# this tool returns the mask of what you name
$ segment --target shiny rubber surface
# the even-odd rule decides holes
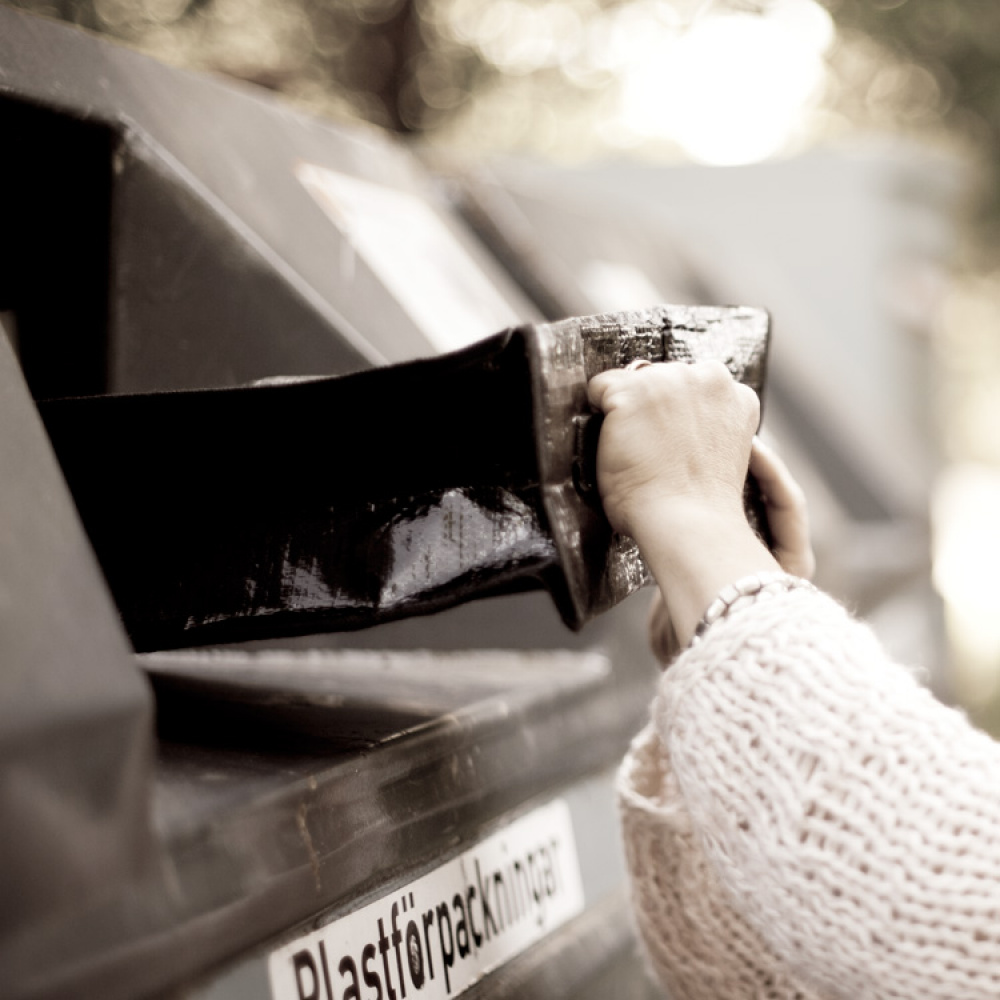
[[[759,392],[763,389],[768,337],[767,314],[752,309],[667,306],[645,311],[581,318],[505,331],[459,352],[345,376],[233,388],[51,400],[39,408],[136,650],[140,651],[362,627],[439,610],[475,598],[541,586],[550,590],[566,623],[575,629],[649,581],[633,542],[611,533],[590,480],[596,442],[595,417],[586,401],[586,380],[598,371],[644,357],[654,360],[718,359]]]

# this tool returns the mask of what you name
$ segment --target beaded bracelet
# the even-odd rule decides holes
[[[699,642],[708,628],[717,621],[726,617],[735,610],[739,610],[756,602],[762,597],[798,589],[815,589],[812,584],[801,578],[777,571],[753,574],[725,586],[709,606],[695,630],[691,645]]]

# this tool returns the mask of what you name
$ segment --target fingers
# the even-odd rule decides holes
[[[702,361],[691,363],[677,362],[651,363],[641,366],[609,369],[593,377],[587,385],[588,401],[596,409],[606,412],[613,407],[619,393],[636,393],[650,390],[661,391],[695,389],[703,393],[730,392],[741,399],[742,404],[747,408],[748,419],[755,427],[759,421],[759,400],[755,392],[747,386],[735,381],[727,367],[720,361]]]
[[[769,524],[774,543],[774,554],[785,571],[809,579],[815,571],[815,558],[811,544],[805,495],[785,464],[771,447],[754,437],[750,460],[750,471],[756,479],[763,496]]]
[[[639,372],[627,372],[623,369],[610,369],[596,375],[588,382],[587,389],[588,399],[592,407],[603,412],[607,409],[605,399],[608,392],[623,379]]]
[[[638,368],[609,370],[594,377],[587,386],[590,402],[605,414],[597,453],[597,482],[606,514],[615,529],[634,536],[635,515],[673,498],[727,507],[740,504],[752,440],[759,418],[759,402],[754,391],[736,382],[721,362],[648,364]]]
[[[654,364],[632,369],[614,369],[601,373],[589,382],[588,393],[592,405],[608,414],[619,409],[623,412],[658,408],[661,415],[660,431],[674,447],[670,456],[680,469],[691,465],[692,455],[702,454],[701,462],[707,469],[706,455],[724,456],[727,451],[750,439],[759,424],[759,399],[751,388],[734,381],[728,369],[718,361]],[[774,554],[785,571],[810,579],[815,571],[805,496],[785,464],[770,447],[754,437],[748,463],[763,495],[774,544]],[[652,434],[656,427],[651,423],[640,427],[639,441]],[[744,473],[747,459],[745,450],[742,459]],[[662,478],[666,481],[669,473],[665,468]]]
[[[785,464],[775,451],[760,438],[756,436],[753,440],[750,463],[750,470],[757,480],[769,503],[777,510],[793,510],[805,506],[804,494]]]

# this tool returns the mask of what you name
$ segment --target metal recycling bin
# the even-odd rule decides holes
[[[0,462],[0,598],[3,893],[0,976],[9,997],[345,995],[342,973],[325,965],[314,930],[353,918],[367,937],[351,955],[358,971],[410,995],[531,995],[584,995],[609,977],[646,989],[632,961],[610,791],[610,772],[640,722],[655,674],[642,640],[642,598],[570,633],[546,593],[515,593],[369,629],[136,655],[40,417],[42,401],[165,392],[231,391],[266,378],[343,375],[461,348],[501,329],[541,319],[535,307],[447,206],[418,162],[379,131],[316,122],[253,90],[177,71],[55,22],[0,8],[0,197],[5,207],[0,259]],[[497,847],[520,858],[510,886],[529,868],[549,906],[502,918],[463,883],[468,929],[440,886]],[[435,916],[422,941],[426,964],[398,967],[392,932],[407,934],[412,911]],[[555,840],[561,865],[537,876],[534,862]],[[280,958],[290,947],[302,971],[288,988]],[[121,530],[141,547],[144,531],[126,508]],[[196,493],[199,483],[178,473],[163,489]],[[388,950],[365,968],[366,945],[379,946],[380,920]]]
[[[379,131],[315,121],[254,90],[175,70],[66,26],[0,7],[0,194],[6,214],[0,252],[0,709],[1,979],[10,998],[74,996],[329,999],[345,997],[643,997],[651,994],[631,934],[612,796],[612,771],[645,714],[657,672],[645,644],[645,598],[626,596],[642,579],[634,550],[610,538],[583,480],[581,388],[593,367],[699,349],[684,337],[730,321],[767,327],[755,311],[657,309],[551,325],[517,278],[474,237],[415,158]],[[503,442],[514,427],[529,459],[517,487],[549,498],[513,511],[513,524],[538,523],[561,612],[519,560],[487,551],[503,580],[486,579],[482,563],[457,561],[464,604],[434,589],[422,605],[350,621],[351,630],[313,630],[304,611],[339,612],[362,591],[365,558],[337,585],[341,565],[295,504],[324,483],[346,441],[362,441],[351,474],[369,485],[423,466],[405,451],[456,434],[449,474],[511,477]],[[379,393],[427,368],[473,357],[487,375],[439,405],[438,423],[421,424],[393,388],[393,422],[365,438],[350,409],[328,418],[346,385],[379,410]],[[292,541],[255,558],[243,527],[273,524],[278,510],[314,548],[294,557]],[[441,504],[434,551],[462,549],[461,508]],[[242,573],[224,609],[225,568],[242,558],[270,573]],[[737,371],[740,378],[763,379],[761,355]],[[594,559],[580,538],[598,538],[607,558]],[[264,578],[275,580],[275,602],[263,601]],[[624,583],[606,569],[631,567]]]

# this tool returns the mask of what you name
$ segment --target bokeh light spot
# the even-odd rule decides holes
[[[693,159],[712,164],[737,164],[760,160],[780,151],[793,135],[807,109],[818,99],[825,76],[824,52],[834,37],[829,15],[810,0],[786,0],[759,16],[724,11],[704,18],[671,39],[664,39],[658,51],[625,71],[622,92],[622,111],[625,122],[642,137],[672,139]]]

